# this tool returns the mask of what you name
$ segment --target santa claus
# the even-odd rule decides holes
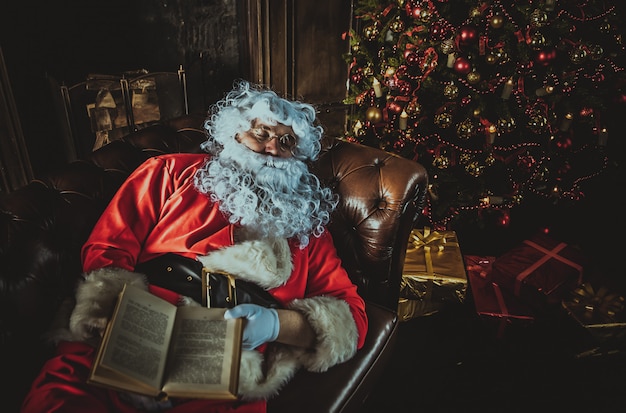
[[[267,400],[278,393],[300,368],[321,372],[352,357],[363,344],[367,328],[365,306],[337,256],[331,235],[325,228],[338,199],[308,169],[307,162],[315,160],[319,154],[323,128],[317,123],[315,109],[311,105],[282,98],[271,90],[242,81],[219,102],[213,106],[205,123],[208,139],[202,146],[205,154],[170,154],[150,158],[135,171],[119,189],[97,223],[82,250],[84,280],[78,285],[75,300],[66,328],[55,332],[59,353],[45,364],[24,402],[22,412],[126,412],[167,410],[173,412],[265,412]],[[189,298],[150,284],[145,274],[135,271],[135,266],[172,252],[199,261],[209,267],[261,285],[281,304],[281,309],[269,308],[250,303],[241,304],[226,311],[225,318],[245,318],[238,401],[188,400],[157,400],[91,386],[85,382],[98,338],[105,327],[118,294],[127,282],[150,291],[180,305],[194,304]]]

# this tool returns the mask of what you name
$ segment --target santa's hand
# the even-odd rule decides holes
[[[276,309],[268,308],[254,304],[240,304],[226,311],[224,315],[224,319],[242,318],[246,318],[247,322],[245,324],[243,334],[243,349],[247,350],[251,350],[259,346],[264,343],[274,341],[278,336],[280,328],[280,323]]]

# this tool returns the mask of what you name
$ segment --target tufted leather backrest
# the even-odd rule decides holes
[[[378,149],[338,140],[323,152],[313,169],[318,177],[340,195],[341,202],[334,214],[329,229],[333,235],[338,252],[344,265],[363,297],[395,311],[398,301],[404,260],[409,233],[422,210],[425,198],[427,183],[427,174],[422,165]]]
[[[2,333],[0,344],[36,339],[49,326],[56,308],[64,298],[71,294],[80,273],[80,249],[99,216],[119,186],[134,169],[149,157],[164,153],[185,152],[199,152],[199,144],[206,139],[202,126],[203,117],[190,115],[137,131],[94,152],[84,159],[70,163],[66,167],[51,173],[0,199],[0,325]],[[409,233],[423,205],[427,180],[425,169],[419,164],[379,150],[343,141],[335,141],[328,146],[313,167],[321,180],[340,193],[341,204],[333,217],[330,226],[339,254],[352,278],[365,298],[394,310],[397,304],[403,261]]]

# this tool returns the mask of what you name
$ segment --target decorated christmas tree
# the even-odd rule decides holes
[[[462,0],[357,0],[355,6],[355,25],[350,34],[350,51],[345,57],[349,67],[349,91],[346,103],[351,105],[346,138],[390,151],[419,162],[429,170],[430,184],[426,213],[432,226],[438,229],[450,229],[457,220],[483,220],[489,217],[506,227],[512,210],[532,196],[553,204],[575,202],[585,196],[585,184],[603,173],[610,161],[607,146],[612,133],[609,118],[623,112],[625,97],[624,46],[622,41],[620,16],[614,5],[602,0],[502,0],[498,1]]]

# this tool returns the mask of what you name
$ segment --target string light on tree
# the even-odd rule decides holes
[[[624,113],[626,98],[625,54],[620,16],[609,0],[589,0],[583,3],[548,0],[521,4],[514,0],[479,2],[475,0],[356,0],[354,9],[357,25],[349,34],[350,47],[345,59],[350,68],[349,89],[345,103],[350,105],[348,138],[390,150],[426,165],[431,179],[427,212],[433,228],[445,229],[459,220],[490,217],[486,210],[496,209],[501,213],[499,223],[510,221],[508,209],[519,205],[531,194],[553,203],[581,199],[581,185],[599,174],[607,165],[607,112]],[[505,203],[498,205],[493,194],[503,197]],[[486,193],[491,201],[485,204]]]

